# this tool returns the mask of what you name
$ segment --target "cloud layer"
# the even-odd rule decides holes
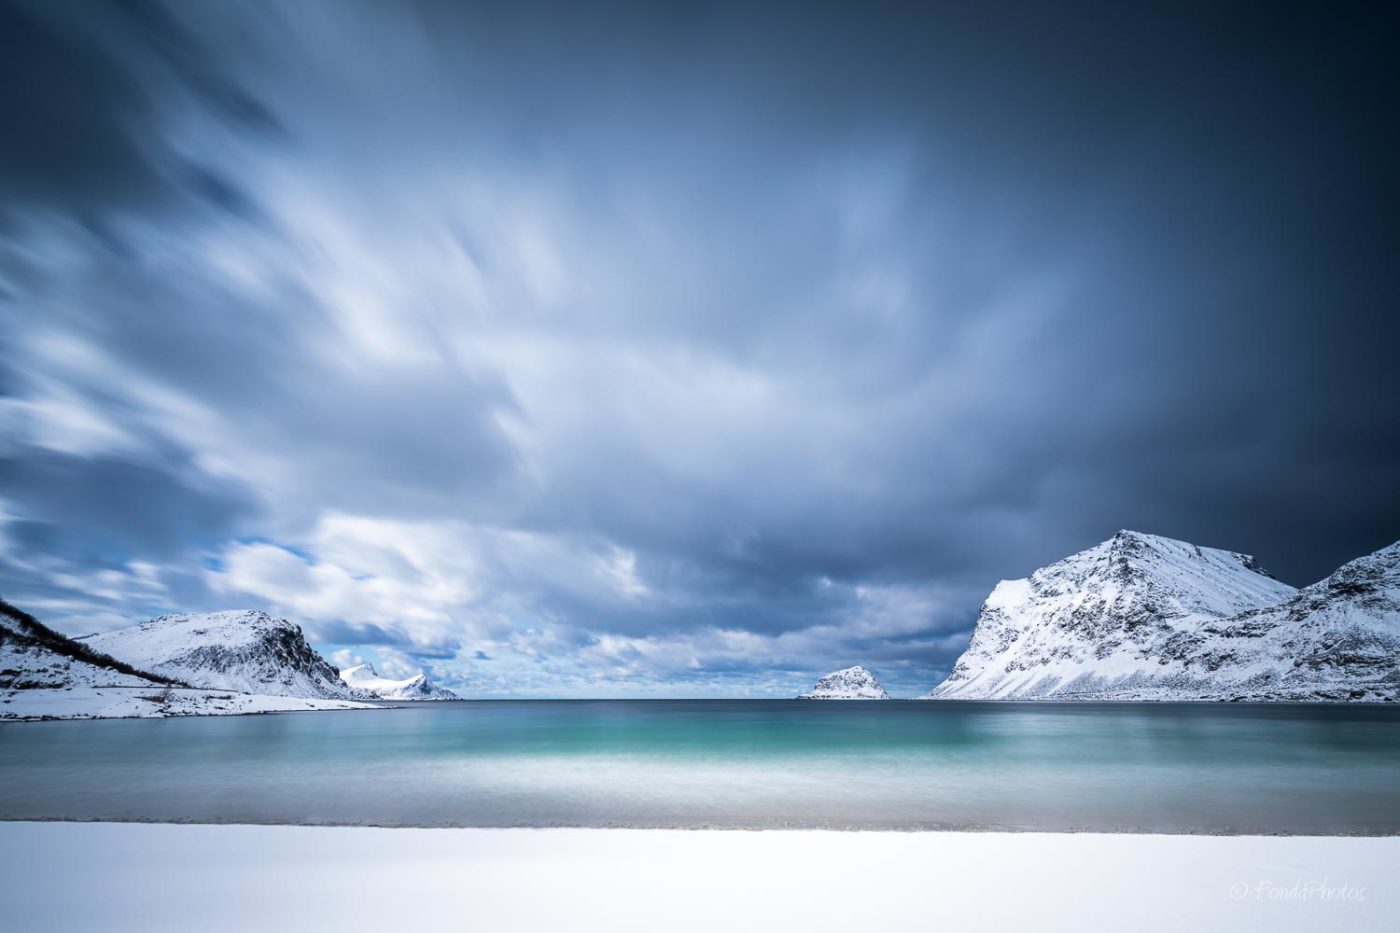
[[[788,695],[824,671],[860,661],[907,694],[935,683],[964,644],[979,601],[992,585],[1130,527],[1254,553],[1289,582],[1305,583],[1396,537],[1400,522],[1400,368],[1395,367],[1397,198],[1393,23],[1357,13],[1318,24],[1274,14],[1267,23],[1146,10],[1130,22],[1077,13],[752,8],[657,9],[354,3],[58,5],[12,1],[0,7],[0,342],[0,590],[74,633],[115,626],[164,610],[259,605],[300,621],[318,643],[399,673],[421,665],[468,695]]]

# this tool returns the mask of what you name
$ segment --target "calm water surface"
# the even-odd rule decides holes
[[[1400,833],[1400,708],[1297,705],[874,703],[771,701],[493,701],[434,703],[377,711],[174,719],[0,724],[0,818],[483,826],[653,826],[919,828],[1292,833]]]

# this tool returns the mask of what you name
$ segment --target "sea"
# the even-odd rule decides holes
[[[624,827],[1067,831],[1254,834],[1400,834],[1400,708],[1387,705],[1175,703],[988,703],[945,701],[577,700],[425,702],[378,710],[187,718],[0,723],[0,819],[479,827]]]

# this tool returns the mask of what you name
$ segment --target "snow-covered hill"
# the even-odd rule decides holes
[[[227,611],[215,613],[166,615],[137,625],[87,638],[84,643],[144,670],[179,679],[191,686],[293,697],[352,700],[375,698],[343,683],[337,670],[308,645],[299,626],[284,619],[276,619],[261,611]]]
[[[460,699],[455,693],[434,683],[423,672],[402,680],[397,680],[381,677],[368,662],[340,671],[340,678],[352,688],[369,692],[384,700],[409,701],[453,700]]]
[[[294,698],[192,688],[173,678],[140,670],[95,650],[90,644],[63,636],[0,600],[0,719],[56,719],[232,714],[298,710],[371,708],[367,704],[338,700]]]
[[[1396,694],[1396,649],[1400,625],[1400,559],[1394,546],[1348,565],[1326,580],[1299,592],[1271,578],[1248,556],[1124,530],[1106,542],[1033,573],[1028,579],[1001,582],[983,605],[972,640],[947,679],[925,698],[940,699],[1373,699]]]
[[[43,626],[36,618],[0,601],[0,690],[8,691],[105,687],[164,689],[174,681],[146,674]]]
[[[821,678],[810,692],[800,695],[797,699],[868,700],[888,700],[889,696],[874,675],[862,667],[858,665],[831,673]]]

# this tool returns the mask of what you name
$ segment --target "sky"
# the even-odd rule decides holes
[[[368,659],[389,675],[424,670],[468,696],[790,696],[828,670],[863,663],[898,696],[925,692],[947,674],[992,587],[1130,528],[1252,554],[1286,582],[1301,586],[1400,536],[1400,171],[1396,16],[1380,5],[861,4],[320,2],[0,2],[0,594],[72,635],[105,630],[167,612],[260,607],[298,622],[336,664]]]

